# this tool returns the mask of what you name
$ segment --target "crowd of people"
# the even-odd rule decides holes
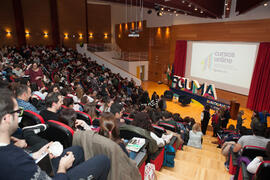
[[[149,141],[148,153],[154,153],[160,148],[169,143],[172,137],[176,136],[179,143],[197,148],[202,148],[202,139],[206,132],[211,117],[214,135],[216,137],[221,128],[226,128],[230,117],[229,109],[223,108],[217,111],[211,116],[209,112],[210,107],[206,105],[201,117],[201,126],[191,117],[182,118],[179,113],[174,114],[166,110],[166,101],[163,96],[159,97],[155,91],[150,99],[148,92],[143,90],[141,86],[136,85],[132,79],[122,78],[119,74],[115,74],[105,67],[71,49],[46,47],[42,46],[31,46],[19,48],[6,46],[0,50],[0,93],[2,97],[0,101],[0,141],[1,171],[1,175],[7,179],[16,179],[20,177],[28,177],[25,179],[49,179],[51,178],[36,165],[34,160],[39,158],[50,146],[52,142],[49,142],[38,134],[47,130],[46,122],[53,120],[61,122],[67,125],[75,131],[73,138],[73,146],[66,148],[60,157],[51,156],[55,174],[54,179],[77,179],[82,178],[107,179],[140,179],[140,175],[136,166],[129,157],[129,152],[125,147],[125,143],[120,136],[120,130],[131,130],[146,137]],[[18,128],[19,120],[18,116],[23,114],[23,110],[29,110],[38,114],[44,119],[45,123],[23,128]],[[157,135],[152,124],[166,123],[175,126],[174,132],[168,131],[160,136]],[[76,110],[89,114],[92,119],[93,125],[77,118]],[[237,123],[237,133],[243,131],[242,122],[243,111],[239,111]],[[235,146],[234,152],[238,151],[246,144],[244,135]],[[129,176],[119,173],[123,169],[130,172]],[[127,124],[124,117],[132,119],[131,123]],[[258,145],[265,147],[268,139]],[[18,173],[14,174],[10,167],[14,167]],[[256,130],[254,137],[261,136]],[[258,114],[258,120],[261,115],[264,119],[264,114]],[[108,154],[108,150],[113,152]]]

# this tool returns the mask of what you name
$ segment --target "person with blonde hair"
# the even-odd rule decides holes
[[[188,144],[186,145],[191,146],[196,148],[200,148],[201,150],[202,146],[202,142],[203,132],[202,134],[200,124],[196,123],[195,123],[192,128],[192,129],[189,133],[189,137]]]

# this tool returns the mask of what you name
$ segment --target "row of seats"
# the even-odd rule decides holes
[[[236,176],[235,179],[240,180],[265,180],[270,179],[270,172],[269,174],[270,168],[270,161],[263,161],[260,165],[255,175],[253,175],[247,171],[247,164],[251,161],[256,157],[259,156],[266,157],[266,153],[265,148],[258,147],[254,146],[245,146],[240,156],[230,150],[229,155],[229,173],[235,176]]]
[[[66,148],[71,146],[74,132],[72,128],[58,121],[52,120],[47,121],[48,129],[44,132],[40,133],[40,136],[50,141],[58,141]],[[45,122],[42,117],[38,114],[29,110],[25,110],[23,114],[21,119],[20,126],[22,128],[26,126],[29,126],[42,123],[43,125]],[[164,157],[164,147],[159,149],[156,153],[149,155],[147,161],[155,164],[156,170],[160,170],[162,166]],[[156,134],[160,137],[165,133],[166,133],[166,129],[170,130],[175,132],[176,128],[175,126],[165,123],[161,123],[158,125],[152,125]],[[135,137],[146,138],[141,135],[131,131],[120,130],[120,137],[129,140]],[[89,115],[81,111],[77,111],[77,119],[83,120],[91,125],[96,123]],[[174,147],[175,151],[180,148],[176,144],[176,137],[173,137],[169,143]],[[129,118],[125,118],[126,122],[130,123],[133,119]],[[146,163],[140,163],[140,168],[145,169],[142,167]]]

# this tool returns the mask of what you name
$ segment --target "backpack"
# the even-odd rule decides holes
[[[174,167],[175,150],[173,146],[169,145],[167,145],[165,146],[164,157],[163,166],[172,167]]]

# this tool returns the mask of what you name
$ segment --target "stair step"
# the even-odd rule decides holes
[[[160,171],[155,171],[157,178],[157,180],[187,180],[185,179],[179,179],[170,175],[166,173],[158,172]]]

